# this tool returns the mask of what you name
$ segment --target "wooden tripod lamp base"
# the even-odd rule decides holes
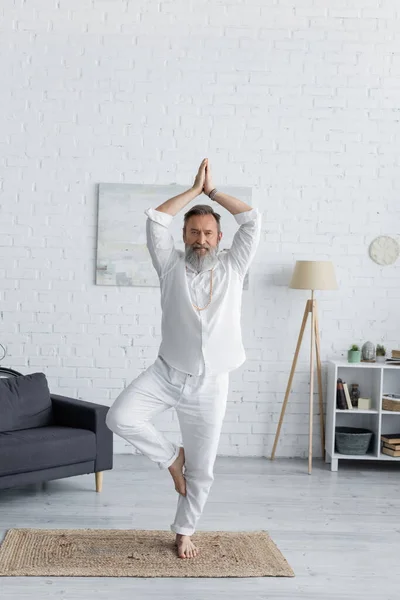
[[[322,457],[325,453],[325,440],[321,360],[319,326],[317,302],[314,298],[314,290],[338,289],[333,264],[329,261],[297,261],[291,282],[289,287],[296,289],[306,289],[311,290],[311,299],[307,299],[303,318],[287,386],[270,460],[274,460],[278,441],[288,401],[299,354],[309,315],[311,319],[310,374],[309,407],[309,429],[308,452],[308,473],[311,474],[312,470],[313,413],[314,397],[314,348],[315,352],[318,380],[320,423]]]

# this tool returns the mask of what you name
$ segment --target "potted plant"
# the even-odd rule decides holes
[[[348,362],[351,363],[357,363],[361,361],[361,351],[358,345],[354,343],[348,351]]]
[[[376,351],[376,361],[379,362],[385,362],[386,358],[386,349],[383,345],[377,344]]]

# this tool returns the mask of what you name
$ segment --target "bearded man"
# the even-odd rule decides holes
[[[116,399],[107,414],[107,426],[163,469],[168,469],[179,494],[175,518],[170,528],[176,535],[177,554],[181,558],[195,558],[199,551],[191,539],[204,508],[214,477],[213,471],[227,402],[230,372],[243,364],[246,358],[241,335],[241,309],[243,282],[257,249],[260,237],[261,216],[258,210],[214,187],[208,159],[203,159],[192,187],[158,206],[146,210],[147,247],[160,281],[162,317],[162,340],[155,362],[126,387]],[[184,215],[183,234],[185,252],[176,249],[168,228],[176,214],[203,192],[234,216],[239,226],[229,250],[219,253],[219,246],[222,236],[220,217],[210,205],[195,205]],[[172,406],[177,411],[183,446],[172,443],[150,421]]]

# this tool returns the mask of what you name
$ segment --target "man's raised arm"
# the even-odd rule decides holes
[[[205,171],[206,159],[204,159],[201,164],[192,187],[184,192],[176,196],[169,199],[156,208],[149,208],[145,212],[148,218],[146,224],[146,231],[147,247],[149,251],[153,265],[160,278],[164,275],[175,262],[177,255],[173,238],[168,228],[176,214],[190,202],[203,192],[205,176]]]
[[[202,193],[205,179],[205,168],[207,159],[204,159],[201,164],[192,187],[186,191],[176,196],[171,198],[156,208],[156,210],[165,213],[169,215],[174,216],[190,202]]]
[[[259,211],[239,199],[219,191],[214,187],[210,167],[206,158],[206,163],[204,189],[204,193],[208,195],[212,192],[211,198],[231,213],[240,226],[234,236],[230,250],[228,252],[228,258],[232,264],[232,268],[243,277],[244,277],[255,255],[260,240],[261,224],[261,215]]]

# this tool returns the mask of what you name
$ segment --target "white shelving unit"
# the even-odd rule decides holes
[[[391,366],[384,363],[349,363],[345,360],[328,362],[327,399],[325,457],[326,462],[331,464],[331,471],[338,471],[338,460],[366,460],[399,461],[400,457],[393,457],[381,453],[380,434],[400,433],[400,412],[382,410],[382,393],[400,393],[400,366]],[[335,430],[337,426],[343,426],[367,428],[374,432],[373,446],[366,455],[345,455],[337,452],[335,446]],[[370,397],[372,405],[371,410],[360,410],[355,408],[351,410],[341,410],[336,408],[336,391],[338,377],[347,383],[350,391],[352,383],[358,383],[361,397]]]

